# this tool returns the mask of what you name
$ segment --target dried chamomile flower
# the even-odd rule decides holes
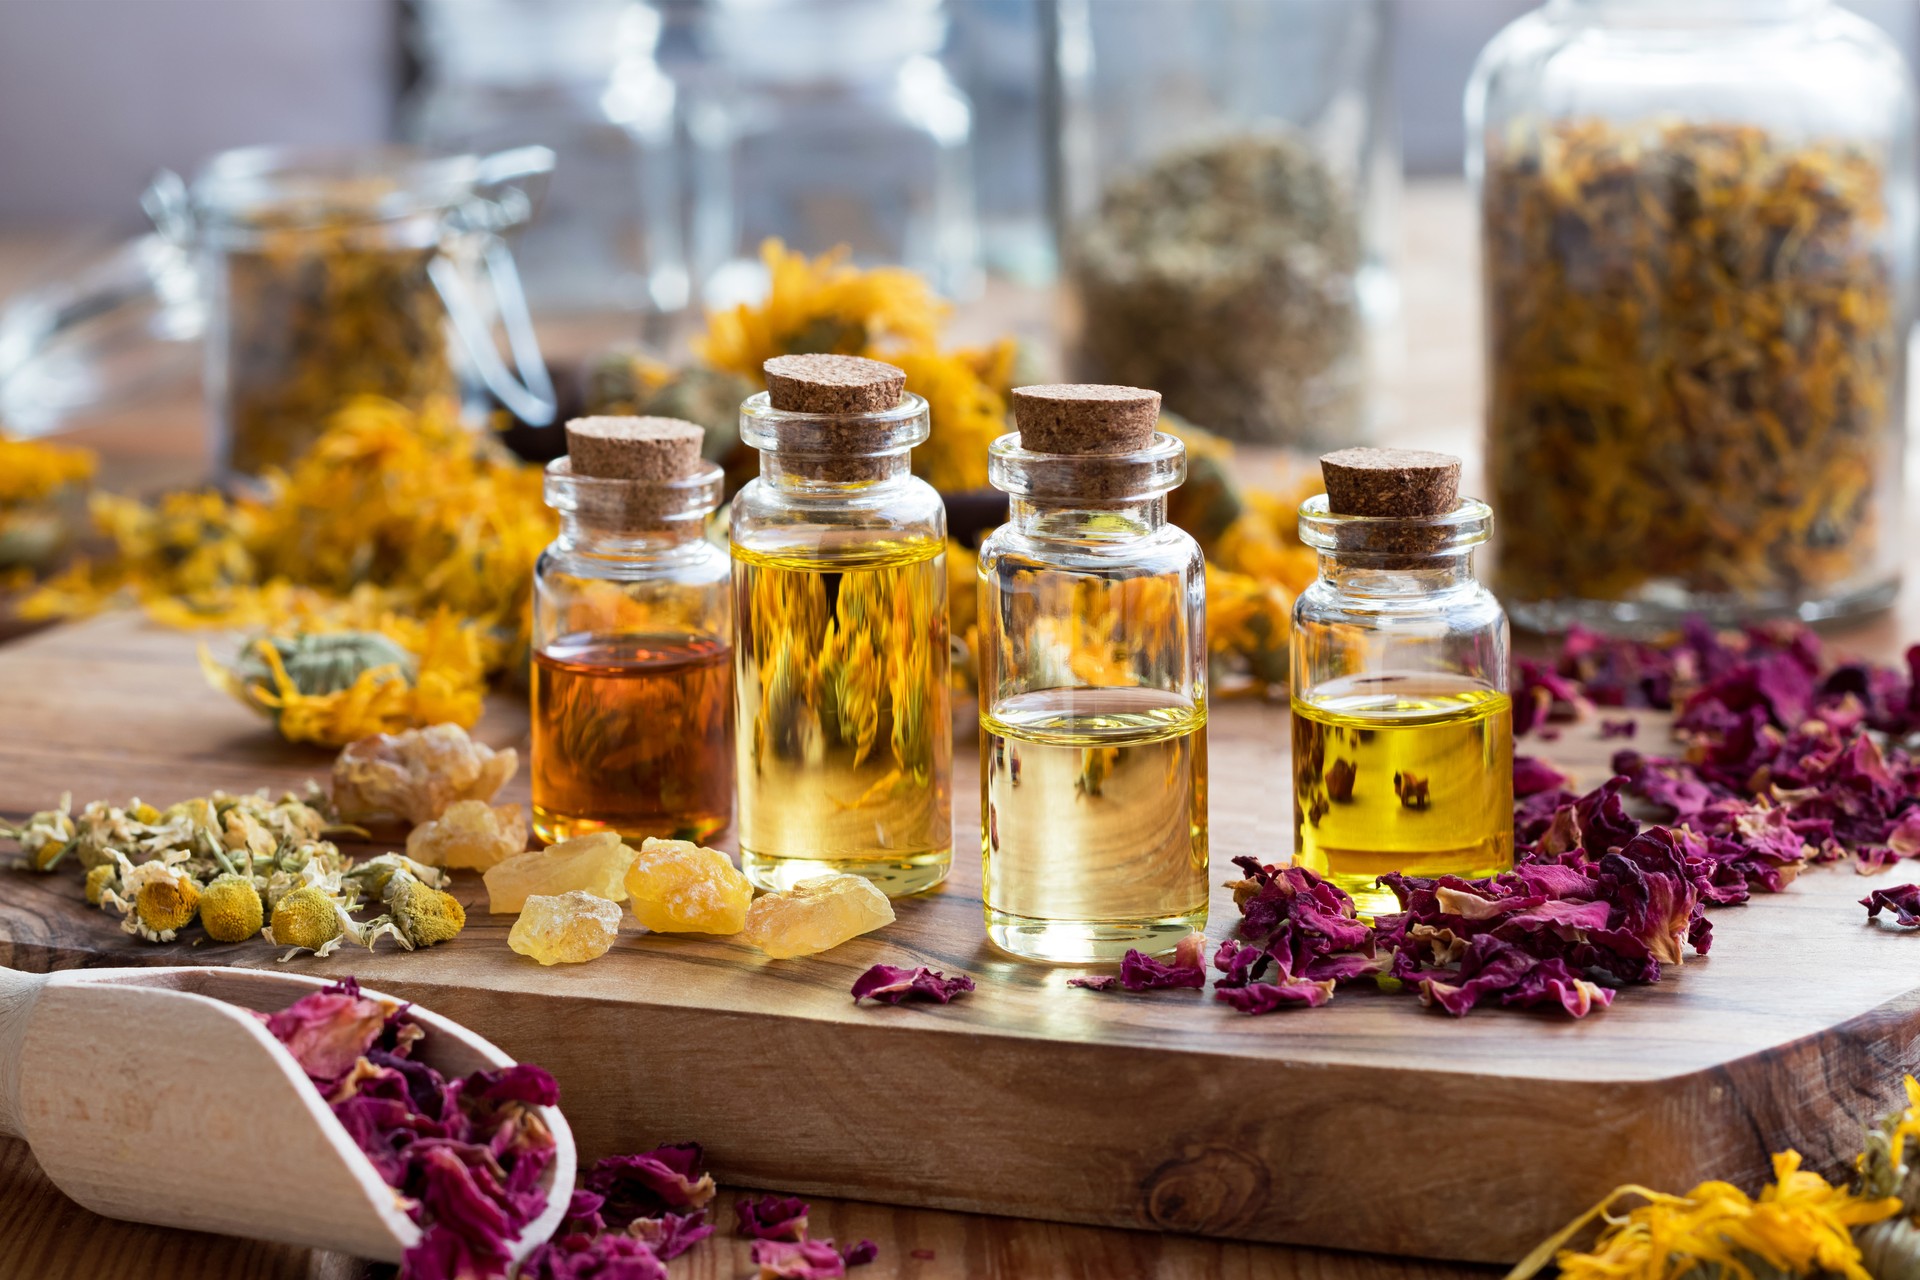
[[[442,871],[398,853],[386,853],[359,863],[343,873],[340,879],[348,885],[358,885],[366,896],[377,900],[386,898],[393,877],[398,874],[406,874],[432,888],[444,888],[450,878]]]
[[[245,941],[260,932],[264,921],[264,908],[260,894],[251,877],[230,873],[217,876],[200,895],[200,917],[202,926],[211,940],[228,943]]]
[[[374,942],[383,934],[396,932],[389,917],[381,916],[366,922],[356,922],[349,913],[348,904],[339,894],[320,884],[309,883],[291,890],[274,904],[265,934],[270,944],[290,948],[279,958],[283,963],[302,950],[313,950],[317,958],[325,958],[347,940],[372,949]]]
[[[396,734],[384,734],[354,742],[342,751],[333,768],[333,806],[339,820],[353,823],[399,819],[415,826],[442,816],[451,804],[463,799],[490,800],[517,770],[517,754],[511,747],[498,753],[471,738],[456,724],[440,724]]]
[[[102,905],[124,912],[122,928],[126,932],[154,942],[171,942],[180,929],[191,923],[198,911],[201,894],[198,884],[184,871],[160,861],[152,861],[136,866],[122,857],[119,862],[120,891],[102,890]]]
[[[94,867],[87,872],[84,889],[86,901],[91,905],[102,906],[104,894],[110,889],[118,892],[121,888],[118,878],[118,868],[116,863],[104,863]]]
[[[452,803],[440,817],[413,828],[407,839],[408,856],[428,865],[485,871],[508,857],[525,851],[530,825],[520,804],[490,805],[480,800],[462,800]]]
[[[74,844],[78,830],[71,814],[71,794],[63,794],[58,808],[34,813],[22,824],[15,826],[0,824],[0,836],[18,841],[27,866],[36,871],[51,871]]]
[[[406,870],[395,870],[389,879],[385,892],[385,901],[392,919],[391,929],[402,946],[409,950],[430,946],[453,939],[464,928],[465,909],[451,894],[424,883]]]

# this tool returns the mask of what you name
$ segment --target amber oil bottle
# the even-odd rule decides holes
[[[743,872],[758,886],[776,891],[830,871],[862,874],[891,896],[915,893],[942,882],[952,862],[951,750],[945,511],[938,493],[909,472],[910,448],[928,438],[927,402],[904,391],[904,372],[881,362],[846,356],[801,354],[767,361],[767,390],[742,404],[741,439],[761,452],[761,472],[731,504],[740,847]]]
[[[734,764],[728,555],[704,535],[722,493],[722,470],[700,457],[701,427],[672,418],[597,417],[567,423],[568,454],[547,467],[545,499],[561,516],[560,534],[537,563],[533,627],[531,770],[535,832],[547,843],[606,829],[636,840],[648,836],[706,841],[729,826],[733,812]]]
[[[1397,911],[1397,899],[1375,879],[1382,874],[1488,876],[1513,866],[1512,712],[1508,689],[1508,623],[1498,601],[1473,575],[1473,550],[1489,537],[1493,514],[1483,502],[1458,496],[1459,461],[1441,453],[1351,448],[1321,458],[1327,491],[1301,506],[1301,538],[1319,552],[1319,576],[1296,601],[1291,642],[1295,859],[1353,895],[1362,916]]]
[[[1166,520],[1165,495],[1185,479],[1184,444],[1157,430],[1160,396],[1127,386],[1065,385],[1015,389],[1015,431],[990,446],[990,478],[1011,497],[1009,521],[984,541],[979,560],[983,900],[987,933],[1000,948],[1026,959],[1088,963],[1118,958],[1130,949],[1163,953],[1206,924],[1208,881],[1204,557],[1193,539]]]

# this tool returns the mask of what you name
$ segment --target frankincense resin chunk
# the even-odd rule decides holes
[[[543,965],[586,962],[604,955],[617,936],[622,910],[617,904],[580,889],[557,895],[535,895],[528,897],[509,935],[509,947],[518,954],[529,956]]]
[[[747,909],[743,938],[776,960],[824,952],[861,934],[892,924],[896,914],[885,894],[862,876],[839,873],[803,880],[788,891],[764,895]]]
[[[408,857],[431,866],[484,871],[509,857],[525,851],[530,826],[520,804],[492,805],[480,800],[463,800],[452,803],[440,817],[413,828],[407,839]]]
[[[695,932],[722,935],[738,934],[744,926],[753,894],[751,884],[724,853],[686,841],[647,838],[624,877],[632,912],[641,925],[656,932]]]
[[[491,913],[519,912],[530,895],[558,895],[581,889],[613,902],[625,901],[628,893],[622,880],[636,853],[613,832],[599,832],[558,843],[546,849],[526,852],[507,859],[486,870],[483,877],[490,896]]]

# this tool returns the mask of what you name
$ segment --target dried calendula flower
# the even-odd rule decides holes
[[[473,740],[456,724],[440,724],[396,734],[384,734],[354,742],[342,751],[333,768],[333,806],[338,817],[345,822],[375,822],[397,818],[415,826],[440,817],[456,800],[490,800],[517,770],[517,754],[511,747],[499,752]]]
[[[260,894],[251,877],[230,873],[215,878],[200,895],[200,918],[203,929],[213,941],[228,943],[246,941],[261,931],[264,921],[264,907]]]
[[[428,885],[406,870],[396,870],[388,881],[384,895],[396,937],[406,949],[431,946],[452,939],[464,928],[465,909],[451,894]]]
[[[0,837],[13,839],[19,844],[27,866],[32,870],[44,872],[53,870],[64,855],[74,846],[78,832],[71,810],[71,794],[63,794],[58,808],[35,813],[19,826],[0,825]]]
[[[1518,602],[1647,600],[1683,611],[1690,595],[1781,607],[1843,589],[1881,568],[1897,525],[1881,502],[1880,480],[1896,456],[1901,423],[1897,365],[1903,333],[1892,263],[1898,222],[1888,218],[1886,158],[1854,146],[1740,126],[1673,123],[1627,126],[1580,119],[1537,128],[1488,165],[1482,208],[1490,356],[1487,466],[1503,528],[1495,588]]]
[[[481,800],[454,801],[440,817],[416,827],[409,833],[407,844],[408,857],[431,866],[484,871],[506,858],[526,850],[530,825],[520,804],[492,806]]]

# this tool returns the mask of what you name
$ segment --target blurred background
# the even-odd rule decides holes
[[[1407,362],[1431,357],[1406,340],[1407,241],[1424,239],[1420,261],[1471,252],[1462,202],[1422,200],[1423,191],[1458,189],[1463,160],[1462,94],[1478,51],[1531,0],[273,0],[0,0],[0,291],[28,300],[0,316],[0,416],[14,432],[41,433],[202,361],[190,349],[210,327],[237,325],[168,248],[208,251],[213,197],[257,203],[261,195],[206,171],[211,156],[259,144],[357,149],[398,142],[486,158],[534,143],[553,150],[552,171],[518,177],[495,217],[566,400],[585,354],[626,338],[680,354],[705,311],[765,296],[767,238],[812,255],[845,245],[859,265],[902,264],[963,305],[959,336],[1016,332],[1043,370],[1161,387],[1182,411],[1232,439],[1304,445],[1347,440],[1401,416],[1394,389]],[[504,353],[515,325],[518,288],[493,297],[498,255],[475,267],[471,330],[492,326]],[[1851,0],[1911,58],[1920,42],[1920,0]],[[520,417],[544,388],[487,358],[502,368],[465,372]],[[1202,345],[1222,353],[1201,386],[1181,386],[1186,352]],[[1276,277],[1253,303],[1231,292],[1226,278],[1249,271]],[[1217,241],[1259,224],[1229,265]],[[1464,331],[1446,358],[1472,359]]]

